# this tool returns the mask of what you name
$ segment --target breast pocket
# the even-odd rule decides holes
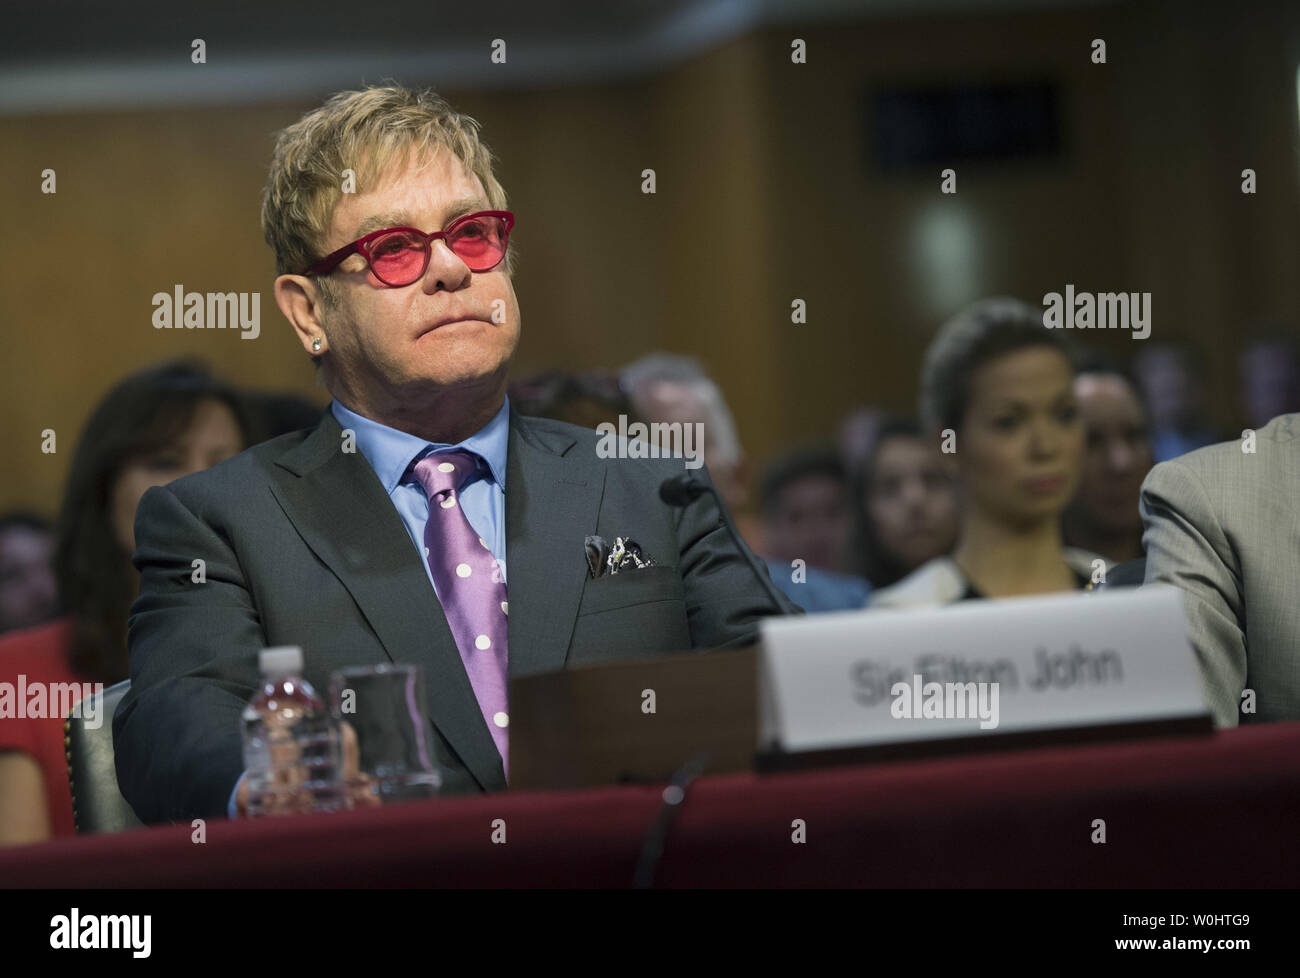
[[[617,573],[586,581],[578,614],[582,616],[638,605],[664,601],[684,602],[684,591],[679,572],[676,567],[653,566],[639,569],[625,569]]]

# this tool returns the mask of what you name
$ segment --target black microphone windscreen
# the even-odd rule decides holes
[[[706,487],[689,474],[684,473],[664,480],[659,487],[659,494],[662,501],[671,506],[679,507],[687,505],[701,494],[706,491]]]

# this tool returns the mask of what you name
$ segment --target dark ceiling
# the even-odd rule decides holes
[[[1067,6],[1106,0],[564,0],[466,0],[462,2],[333,0],[233,0],[198,8],[168,0],[6,0],[0,23],[0,113],[16,114],[310,97],[339,86],[389,77],[456,88],[494,88],[611,81],[650,73],[759,27],[859,21],[867,18]],[[507,42],[507,64],[494,64],[488,56],[497,37]],[[191,62],[191,43],[198,37],[206,44],[206,63],[198,68]]]

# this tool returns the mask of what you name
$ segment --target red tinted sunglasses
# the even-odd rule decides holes
[[[362,255],[377,278],[389,287],[402,287],[413,283],[424,275],[430,260],[432,241],[443,238],[450,250],[474,272],[486,272],[496,267],[505,257],[509,235],[514,223],[514,214],[508,211],[481,211],[464,216],[451,223],[445,230],[428,233],[409,227],[388,228],[372,232],[332,253],[309,267],[303,274],[322,275],[331,273],[341,262],[354,253]]]

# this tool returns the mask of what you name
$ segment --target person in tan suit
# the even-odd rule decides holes
[[[1163,582],[1175,585],[1185,592],[1189,639],[1198,661],[1207,700],[1217,725],[1300,719],[1300,413],[1281,415],[1256,431],[1245,431],[1241,440],[1211,445],[1155,466],[1143,484],[1140,503],[1147,560],[1145,583]]]

